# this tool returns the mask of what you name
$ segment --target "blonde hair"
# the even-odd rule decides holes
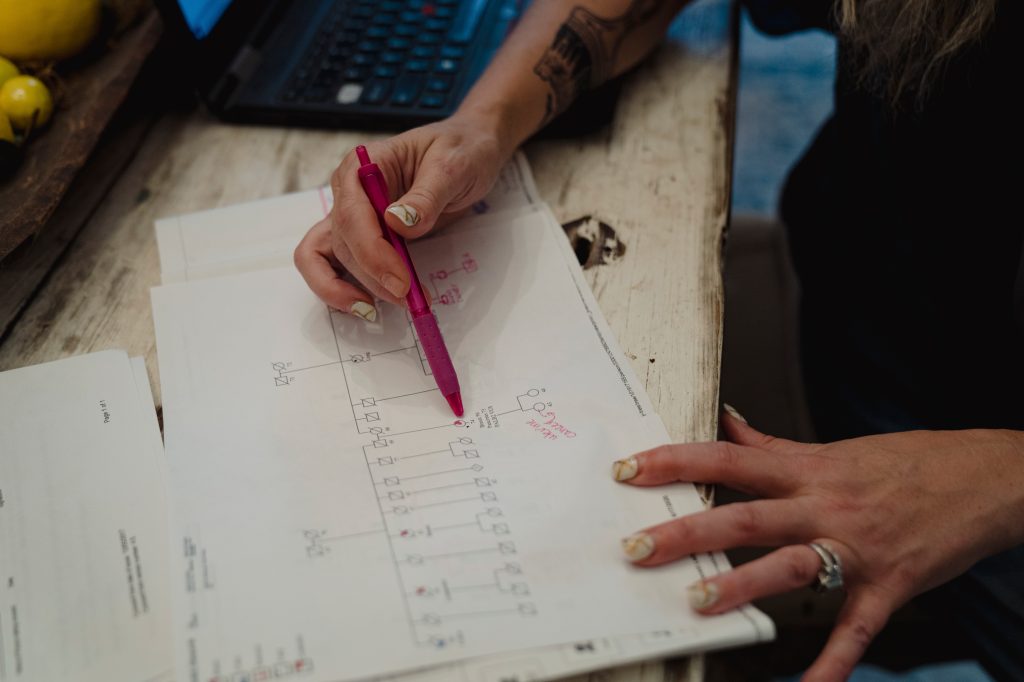
[[[881,95],[898,108],[910,101],[921,104],[941,77],[951,58],[965,48],[978,42],[984,37],[994,20],[999,0],[837,0],[836,10],[841,37],[854,51],[858,84]]]

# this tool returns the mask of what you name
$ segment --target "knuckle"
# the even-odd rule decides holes
[[[744,537],[748,538],[756,535],[760,533],[764,525],[763,517],[755,504],[749,503],[736,503],[734,506],[734,517],[733,522],[737,531]]]
[[[873,639],[875,632],[870,623],[862,617],[856,617],[847,622],[844,627],[844,633],[854,644],[862,650],[867,648]]]
[[[730,470],[736,468],[739,463],[740,459],[739,451],[733,443],[726,441],[717,441],[713,453],[716,466],[720,470]]]
[[[649,463],[654,467],[665,472],[674,472],[677,467],[675,465],[677,461],[673,447],[669,444],[662,444],[648,451],[645,463]]]
[[[817,574],[816,568],[812,568],[796,551],[785,553],[782,558],[782,570],[787,581],[787,584],[794,588],[808,585]]]

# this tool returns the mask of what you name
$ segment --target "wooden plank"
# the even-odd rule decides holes
[[[26,239],[46,224],[95,145],[101,134],[124,99],[144,62],[157,43],[162,27],[159,17],[154,10],[138,24],[115,39],[115,45],[100,58],[66,77],[62,100],[65,104],[55,111],[48,129],[32,140],[26,150],[25,159],[13,178],[0,185],[0,239],[0,259],[4,258]]]
[[[125,121],[123,126],[115,124],[105,137],[105,142],[87,163],[46,225],[0,261],[0,340],[5,335],[68,246],[113,185],[139,146],[153,122],[153,116],[135,117]]]

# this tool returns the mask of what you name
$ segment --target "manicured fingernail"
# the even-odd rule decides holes
[[[625,481],[634,478],[638,472],[638,461],[634,455],[629,458],[618,460],[613,463],[613,476],[616,481]]]
[[[405,226],[410,227],[414,226],[419,222],[420,217],[417,211],[414,207],[404,204],[394,204],[385,209],[390,213],[398,217]]]
[[[382,276],[381,284],[394,296],[400,298],[405,295],[406,288],[402,280],[394,274],[388,273]]]
[[[734,418],[746,424],[748,423],[746,419],[733,407],[727,403],[723,403],[723,409],[727,412]]]
[[[628,537],[622,540],[622,546],[625,553],[631,561],[640,561],[647,558],[653,554],[655,547],[654,539],[649,534],[641,532]]]
[[[363,301],[356,301],[350,308],[351,313],[360,317],[368,322],[375,322],[377,315],[377,311],[375,307],[370,304]]]
[[[705,609],[716,603],[719,598],[719,590],[716,584],[704,581],[700,581],[687,586],[687,598],[692,609],[699,610]]]

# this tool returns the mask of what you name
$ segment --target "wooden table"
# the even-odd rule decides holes
[[[727,0],[703,0],[685,11],[673,26],[667,43],[626,82],[613,124],[598,134],[583,139],[534,141],[525,147],[541,193],[563,222],[589,214],[612,226],[626,249],[621,259],[586,270],[589,282],[609,322],[674,439],[707,440],[716,434],[723,303],[721,247],[729,209],[736,59],[733,5]],[[159,265],[153,225],[155,219],[324,185],[342,154],[369,136],[362,133],[226,126],[197,111],[165,113],[146,132],[141,148],[32,297],[21,316],[0,343],[0,371],[113,347],[144,356],[160,406],[155,342],[148,290],[159,283]],[[703,657],[626,667],[600,679],[639,681],[702,679]],[[46,248],[59,248],[45,239],[38,240]]]

